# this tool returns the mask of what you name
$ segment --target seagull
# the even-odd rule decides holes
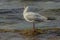
[[[32,23],[33,30],[34,32],[36,28],[35,27],[35,23],[46,22],[46,21],[51,19],[50,17],[50,19],[46,17],[41,15],[37,12],[36,13],[37,8],[33,6],[29,6],[25,7],[25,8],[23,12],[23,16],[25,20],[31,23]]]

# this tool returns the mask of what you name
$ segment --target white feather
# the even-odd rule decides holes
[[[47,19],[46,17],[43,16],[38,13],[36,13],[31,11],[31,12],[27,12],[27,11],[29,7],[27,6],[25,9],[23,13],[23,15],[26,21],[28,21],[28,22],[37,22],[35,21],[37,19],[37,20],[42,20],[42,21],[39,21],[39,22],[46,21]],[[31,8],[31,7],[30,7]],[[38,21],[37,21],[38,22]]]

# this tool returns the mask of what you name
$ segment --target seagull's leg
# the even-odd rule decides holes
[[[33,21],[33,30],[35,33],[35,23]]]

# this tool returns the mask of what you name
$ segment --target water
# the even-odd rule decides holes
[[[58,40],[60,39],[60,37],[59,36],[55,36],[57,35],[53,33],[51,34],[44,34],[38,35],[34,37],[31,38],[22,36],[22,35],[17,34],[19,33],[14,33],[8,32],[6,33],[0,33],[0,40],[34,40],[32,39],[37,40],[55,40],[53,39]]]
[[[23,19],[22,12],[23,14],[23,7],[25,4],[26,3],[21,3],[17,1],[7,2],[7,0],[1,0],[0,7],[0,29],[20,29],[18,30],[24,29],[28,29],[26,28],[31,29],[32,27],[32,23],[26,22],[25,20],[21,20]],[[60,40],[60,36],[56,36],[58,35],[55,33],[48,34],[50,33],[38,35],[36,36],[32,38],[25,37],[21,35],[18,33],[6,32],[7,33],[2,32],[1,34],[0,32],[0,40],[33,40],[33,39],[34,38],[34,40],[56,40]],[[60,8],[60,2],[54,2],[50,1],[48,2],[35,2],[29,3],[26,5],[31,5],[38,6],[40,8],[44,8],[45,10],[50,9],[51,9],[55,8],[53,9]],[[36,28],[42,28],[43,29],[47,27],[50,28],[54,28],[52,27],[56,28],[54,27],[60,28],[60,16],[58,15],[54,15],[57,19],[58,20],[44,22],[37,24],[36,23]],[[51,16],[51,14],[47,14],[50,16]],[[43,15],[48,16],[46,14]],[[41,4],[42,4],[42,5],[41,6]],[[2,9],[3,9],[3,10],[2,11]]]

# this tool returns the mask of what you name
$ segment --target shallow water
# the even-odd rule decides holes
[[[0,40],[60,40],[60,36],[57,36],[57,34],[56,33],[49,33],[49,32],[47,34],[41,34],[31,38],[20,35],[19,33],[6,32],[5,34],[4,32],[0,33]],[[32,28],[32,23],[30,23],[23,20],[15,20],[15,21],[14,20],[10,20],[11,23],[8,23],[6,24],[5,22],[4,24],[0,24],[0,27],[1,29],[19,29],[19,30],[27,29],[28,28],[28,29],[31,29]],[[47,22],[38,23],[38,24],[36,24],[36,28],[42,28],[42,29],[45,29],[47,26],[48,28],[54,28],[57,27],[60,28],[60,20],[55,20],[55,21],[47,21]],[[9,22],[8,20],[7,22]],[[13,23],[13,21],[15,22]],[[12,24],[11,23],[12,23]]]
[[[44,34],[38,35],[34,37],[30,38],[31,37],[25,37],[17,33],[5,32],[7,33],[0,33],[0,40],[55,40],[53,39],[58,40],[60,39],[60,36],[56,36],[58,35],[54,33],[50,34]]]
[[[0,29],[18,29],[21,30],[21,29],[27,29],[28,28],[28,29],[31,29],[32,28],[32,23],[27,22],[25,20],[18,19],[22,17],[23,18],[22,16],[22,12],[24,11],[19,9],[19,8],[24,6],[24,3],[21,3],[16,1],[12,1],[12,2],[6,2],[6,0],[1,0],[1,2],[0,2],[0,9],[3,9],[2,13],[3,12],[3,14],[0,13]],[[60,40],[60,36],[57,36],[57,34],[56,33],[50,33],[49,32],[46,34],[37,35],[38,36],[32,37],[32,38],[25,37],[19,34],[19,33],[6,32],[5,34],[4,32],[0,33],[0,40]],[[57,15],[54,16],[58,19],[53,21],[47,21],[47,22],[43,22],[38,24],[36,24],[36,28],[42,28],[43,29],[47,27],[47,28],[53,28],[54,27],[54,28],[57,27],[57,28],[60,28],[60,16]],[[36,5],[40,7],[43,7],[46,10],[46,9],[51,9],[51,8],[54,8],[55,9],[55,8],[60,8],[60,2],[51,2],[50,0],[49,2],[32,2],[32,3],[28,3],[27,5],[34,5],[35,7]],[[9,12],[6,14],[6,12],[4,13],[4,11],[6,11],[6,10],[4,10],[4,9],[8,9],[8,11],[11,10],[12,11],[12,13],[11,12],[10,13]],[[10,19],[6,19],[6,17],[10,18]],[[46,15],[45,13],[44,15]],[[13,10],[10,9],[13,9]],[[0,10],[1,13],[1,10]],[[39,5],[38,5],[39,4]],[[20,10],[20,11],[19,10]],[[13,15],[13,16],[12,15]],[[12,16],[12,17],[11,17]],[[10,17],[11,17],[11,18]]]

